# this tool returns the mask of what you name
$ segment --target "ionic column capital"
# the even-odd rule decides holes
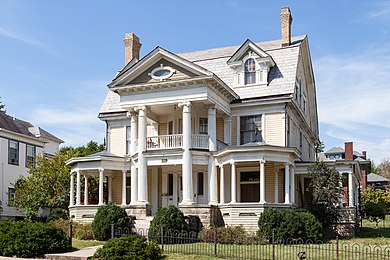
[[[147,106],[136,106],[138,107],[134,107],[134,111],[137,113],[141,111],[146,112],[147,110]]]
[[[184,101],[186,102],[182,102],[178,103],[178,107],[181,108],[188,107],[189,109],[192,105],[190,101]]]

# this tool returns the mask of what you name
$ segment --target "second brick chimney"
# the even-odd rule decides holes
[[[352,161],[353,159],[353,142],[345,142],[345,160],[349,160]]]
[[[129,63],[133,58],[136,58],[138,61],[140,57],[140,52],[141,46],[140,39],[133,33],[126,33],[124,41],[125,47],[125,65]]]
[[[280,17],[281,21],[282,33],[282,47],[288,46],[291,45],[291,27],[292,21],[293,19],[289,8],[287,7],[285,7],[281,9]]]

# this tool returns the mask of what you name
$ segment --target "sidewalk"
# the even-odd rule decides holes
[[[87,247],[76,251],[64,253],[54,254],[49,254],[45,255],[46,259],[65,260],[86,260],[91,257],[92,257],[96,250],[102,246],[93,246],[91,247]],[[21,258],[5,257],[1,257],[0,255],[0,260],[30,260],[32,259]]]

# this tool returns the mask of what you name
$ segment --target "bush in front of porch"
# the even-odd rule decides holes
[[[93,234],[95,239],[102,241],[103,240],[107,240],[111,238],[111,224],[113,223],[117,229],[118,227],[122,228],[129,227],[131,223],[131,220],[124,209],[112,203],[107,204],[109,205],[104,205],[99,208],[92,223],[92,228]]]
[[[290,238],[306,240],[310,239],[315,241],[321,239],[323,236],[322,224],[318,221],[314,215],[308,212],[298,212],[294,210],[287,210],[266,209],[260,216],[258,223],[259,228],[258,235],[267,239],[271,242],[274,231],[274,241],[279,242],[283,242]]]

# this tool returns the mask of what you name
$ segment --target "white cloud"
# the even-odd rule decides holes
[[[388,0],[384,1],[377,2],[373,10],[369,11],[366,15],[367,18],[370,19],[386,19],[386,20],[390,18],[390,1],[386,1]]]
[[[319,118],[321,125],[321,130],[326,129],[321,135],[321,139],[326,143],[326,139],[339,141],[338,146],[342,146],[344,141],[353,141],[357,150],[367,150],[370,158],[374,158],[377,162],[390,155],[390,104],[390,51],[386,49],[372,49],[372,48],[357,54],[348,54],[337,56],[325,56],[315,60],[314,59],[316,78]]]

